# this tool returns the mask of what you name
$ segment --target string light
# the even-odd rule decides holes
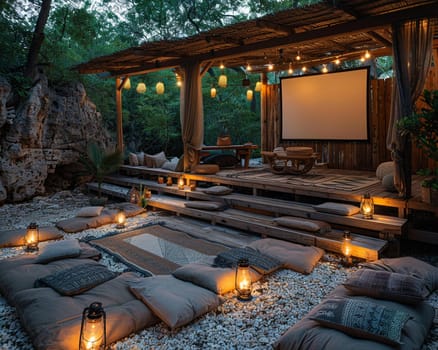
[[[339,58],[335,58],[337,59],[333,62],[337,65],[340,65],[341,62]]]
[[[299,51],[298,50],[297,56],[294,58],[298,61],[302,60],[301,59],[301,56]]]
[[[369,59],[371,56],[370,52],[367,50],[366,49],[365,56],[364,55],[365,59]]]
[[[182,80],[180,75],[176,73],[176,85],[179,87],[183,86],[182,85]]]
[[[293,71],[291,63],[289,62],[288,74],[293,74]]]
[[[252,69],[251,65],[248,63],[247,64],[246,69],[247,71],[251,71]]]
[[[328,69],[326,65],[324,64],[322,69],[322,73],[327,73],[328,71]]]
[[[270,61],[268,65],[268,70],[271,71],[274,69],[274,66]]]
[[[303,71],[301,72],[306,72],[307,71],[307,67],[305,66],[303,66],[301,70]]]
[[[225,67],[223,63],[224,62],[221,62],[219,67],[220,69],[224,69]]]

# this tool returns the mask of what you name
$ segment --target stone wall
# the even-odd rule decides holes
[[[52,190],[46,186],[57,182],[52,179],[57,176],[58,169],[62,169],[61,177],[68,178],[62,185],[67,187],[72,177],[64,176],[67,168],[73,173],[77,167],[77,161],[81,153],[85,152],[87,143],[93,141],[107,148],[113,147],[108,133],[103,126],[102,116],[97,112],[96,107],[88,98],[82,84],[76,83],[60,88],[50,88],[46,77],[42,74],[36,84],[31,88],[27,99],[16,108],[7,106],[7,102],[12,98],[12,90],[10,85],[4,78],[0,77],[0,203],[7,201],[12,202],[23,201],[37,195],[42,195]],[[52,177],[51,181],[47,181],[47,177]]]

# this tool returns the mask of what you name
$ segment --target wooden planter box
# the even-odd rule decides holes
[[[433,190],[429,187],[421,187],[421,191],[422,201],[429,204],[438,205],[438,191],[434,190]]]

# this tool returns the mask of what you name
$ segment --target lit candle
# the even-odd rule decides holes
[[[184,178],[180,177],[178,181],[178,189],[183,190],[184,190],[185,183]]]

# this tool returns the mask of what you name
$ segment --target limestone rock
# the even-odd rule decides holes
[[[1,122],[8,119],[1,114],[0,118],[0,180],[8,201],[22,201],[45,193],[53,188],[46,188],[46,182],[49,174],[51,178],[48,185],[52,187],[56,182],[67,188],[72,182],[74,177],[66,178],[65,171],[66,167],[73,169],[81,153],[85,152],[87,143],[93,141],[105,147],[110,147],[112,143],[108,133],[104,128],[101,114],[96,110],[96,106],[89,100],[82,84],[76,83],[54,89],[50,88],[46,77],[42,74],[36,84],[30,89],[28,99],[12,112],[14,116],[9,123]],[[9,95],[4,79],[0,79],[0,111],[2,114],[1,103],[7,99],[6,94]],[[56,177],[60,177],[63,181],[55,181]],[[2,192],[0,186],[0,202]],[[59,174],[57,169],[63,169]]]
[[[6,104],[8,98],[11,91],[11,87],[7,80],[0,76],[0,128],[4,125],[7,119],[7,114],[8,116]]]

